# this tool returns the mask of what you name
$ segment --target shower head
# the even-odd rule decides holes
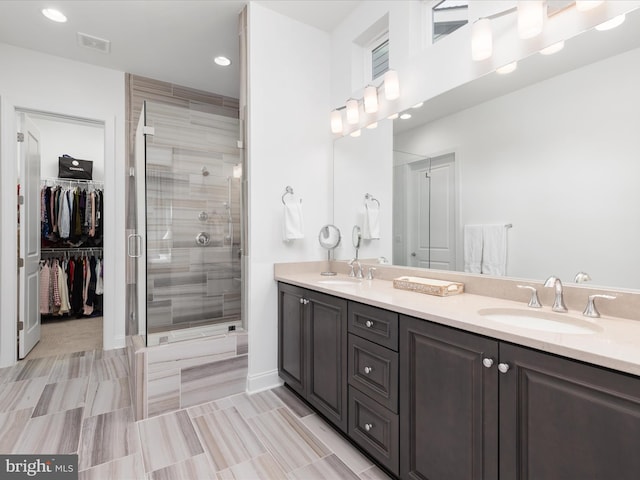
[[[206,166],[203,166],[201,170],[202,175],[206,177],[207,176],[208,176],[210,172],[208,170]]]

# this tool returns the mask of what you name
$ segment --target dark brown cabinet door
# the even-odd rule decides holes
[[[498,354],[498,345],[496,341],[418,319],[400,316],[400,475],[402,479],[455,480],[478,479],[495,480],[498,474],[498,374],[495,364]],[[489,369],[482,364],[484,359],[493,360],[494,364]]]
[[[309,302],[306,306],[308,333],[308,380],[306,398],[314,406],[325,416],[343,431],[347,431],[347,300],[345,300],[315,292],[310,291],[305,294]]]
[[[278,365],[280,377],[293,389],[304,396],[306,392],[305,385],[305,342],[304,314],[305,306],[303,302],[305,290],[301,288],[284,284],[279,284],[278,291]]]
[[[510,366],[509,370],[500,376],[500,480],[556,480],[560,479],[599,480],[637,480],[640,476],[640,378],[507,344],[500,344],[500,361]]]

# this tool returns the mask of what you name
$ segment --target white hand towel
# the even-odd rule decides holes
[[[468,273],[482,273],[483,238],[483,227],[480,225],[464,225],[463,234],[463,239],[464,245],[463,249],[464,261],[464,271]]]
[[[295,200],[285,203],[283,215],[283,237],[284,241],[304,238],[304,228],[303,219],[302,204],[299,200]]]
[[[497,225],[483,225],[483,245],[482,268],[482,274],[501,276],[506,276],[507,258],[507,229],[504,224]]]
[[[376,202],[369,202],[365,204],[365,208],[363,224],[363,239],[380,239],[380,235],[379,206]]]

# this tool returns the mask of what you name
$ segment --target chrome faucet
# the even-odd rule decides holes
[[[554,303],[552,307],[552,311],[559,312],[568,312],[567,308],[564,303],[563,296],[563,292],[562,283],[560,279],[554,276],[550,276],[545,282],[544,287],[555,287],[555,298]]]
[[[363,279],[363,274],[362,267],[359,261],[355,259],[351,259],[348,263],[348,264],[351,268],[350,270],[349,277],[354,277],[359,279]]]

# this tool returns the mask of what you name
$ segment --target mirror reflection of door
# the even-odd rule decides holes
[[[455,222],[456,200],[455,157],[453,153],[437,157],[424,159],[409,164],[406,177],[406,188],[402,189],[406,196],[404,201],[406,205],[406,256],[404,264],[409,266],[445,270],[455,270],[456,235]]]

